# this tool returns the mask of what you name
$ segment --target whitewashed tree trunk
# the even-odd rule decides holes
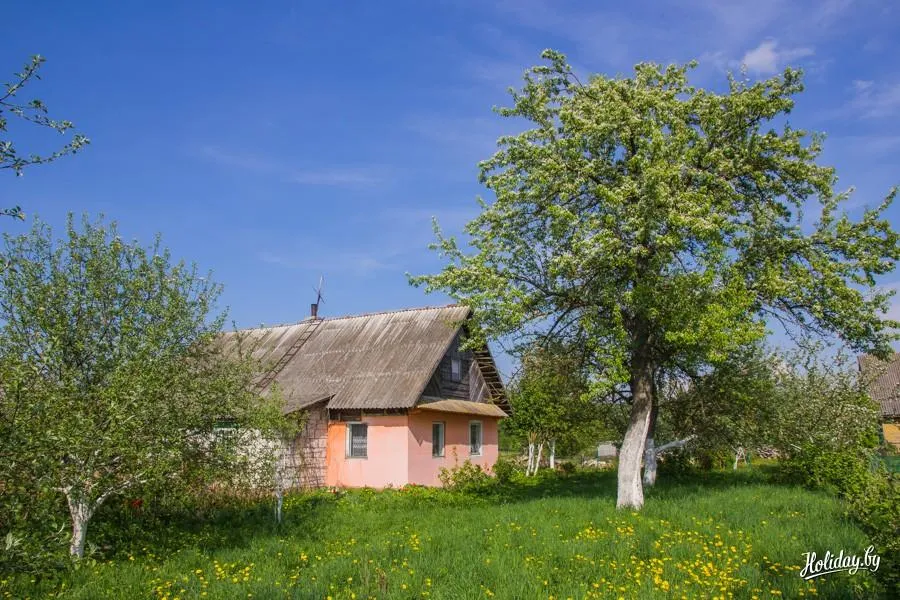
[[[647,486],[654,486],[657,476],[657,469],[658,463],[657,459],[658,455],[655,443],[654,438],[651,436],[647,438],[644,459],[644,468],[643,483]]]
[[[658,447],[656,447],[655,451],[657,456],[659,456],[665,452],[669,450],[682,447],[697,436],[692,435],[682,439],[670,442]]]
[[[65,492],[72,522],[72,536],[70,544],[70,555],[82,558],[84,554],[85,543],[86,539],[87,527],[95,509],[83,495],[70,489]]]
[[[540,466],[541,456],[544,443],[543,441],[538,444],[538,448],[535,462],[533,470],[532,475],[536,475],[537,472]]]
[[[650,419],[653,401],[652,394],[652,370],[649,365],[640,362],[636,359],[637,364],[633,367],[631,385],[632,405],[628,428],[625,433],[619,456],[618,471],[617,508],[626,508],[641,509],[644,500],[641,476],[641,466]]]
[[[275,513],[276,522],[280,524],[282,521],[282,512],[284,493],[287,484],[288,468],[287,461],[294,453],[285,453],[284,440],[280,440],[280,444],[276,442],[274,454],[274,491],[276,500]]]
[[[738,467],[739,461],[742,458],[744,458],[746,463],[747,461],[745,451],[743,447],[738,447],[736,450],[734,464],[732,469],[736,471]]]
[[[651,409],[650,418],[647,431],[647,438],[645,443],[643,484],[646,486],[654,486],[657,476],[657,451],[655,445],[655,434],[658,416],[658,408],[655,402]],[[654,389],[654,398],[655,396],[655,386]]]
[[[528,457],[526,469],[526,476],[530,476],[532,470],[535,454],[535,445],[533,442],[529,442],[528,447]]]
[[[276,492],[276,505],[275,510],[276,522],[280,524],[282,521],[283,494],[283,490],[279,489]]]
[[[549,468],[554,471],[555,468],[555,439],[549,441]]]

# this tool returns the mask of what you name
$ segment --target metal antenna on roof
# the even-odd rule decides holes
[[[324,298],[322,292],[324,285],[324,276],[320,275],[318,286],[314,290],[316,293],[316,302],[311,305],[311,318],[315,319],[318,318],[317,315],[318,307],[320,303],[324,302]]]

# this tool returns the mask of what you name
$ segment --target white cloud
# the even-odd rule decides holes
[[[900,111],[900,83],[886,84],[877,84],[871,81],[857,80],[853,82],[854,96],[849,105],[848,110],[859,117],[872,119],[896,116]]]
[[[755,48],[745,53],[741,62],[749,71],[764,75],[777,73],[792,62],[814,54],[813,49],[806,47],[779,49],[778,41],[770,39],[762,42]]]
[[[370,275],[379,271],[396,269],[396,266],[374,255],[361,252],[345,252],[322,254],[321,251],[311,252],[302,251],[285,253],[280,253],[268,251],[262,251],[257,254],[258,259],[266,263],[272,264],[289,269],[300,269],[317,270],[330,273],[347,272],[357,275]]]
[[[510,132],[510,120],[497,116],[492,117],[444,116],[434,114],[413,116],[407,119],[405,125],[406,129],[427,141],[446,150],[451,150],[459,159],[467,161],[473,166],[479,161],[489,158],[497,151],[497,141],[500,136]]]
[[[866,135],[859,135],[829,136],[828,140],[829,144],[841,147],[845,152],[857,156],[864,156],[868,159],[880,157],[885,158],[893,157],[900,148],[900,135],[882,134],[870,134]]]
[[[222,166],[244,170],[275,177],[282,180],[304,185],[343,187],[364,187],[385,183],[390,172],[383,167],[359,167],[353,166],[333,167],[297,168],[276,159],[263,155],[235,152],[213,145],[205,145],[200,148],[198,153],[200,157]]]

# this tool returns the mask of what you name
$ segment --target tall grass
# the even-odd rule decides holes
[[[861,553],[869,543],[860,530],[843,516],[839,502],[823,494],[772,484],[755,474],[722,474],[665,481],[649,492],[645,509],[639,513],[615,511],[615,473],[580,472],[567,477],[552,475],[487,487],[475,495],[420,488],[382,491],[359,490],[336,494],[325,491],[289,496],[282,526],[275,525],[268,505],[218,510],[206,521],[180,519],[169,523],[134,516],[133,545],[102,561],[88,561],[59,577],[40,580],[10,578],[0,581],[0,596],[19,598],[57,597],[87,599],[118,598],[426,598],[456,600],[483,598],[719,598],[874,597],[878,585],[870,573],[838,574],[807,582],[798,576],[806,551]],[[112,544],[122,528],[99,528],[98,544]]]

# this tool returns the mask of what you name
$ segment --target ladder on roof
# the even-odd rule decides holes
[[[263,391],[267,389],[292,358],[296,355],[302,346],[310,339],[317,328],[323,319],[313,319],[308,325],[299,335],[295,341],[259,382],[257,386],[258,391]]]
[[[480,368],[482,377],[488,389],[492,401],[497,402],[505,403],[506,399],[503,389],[503,385],[499,374],[493,366],[493,360],[489,350],[483,349],[472,351]]]

